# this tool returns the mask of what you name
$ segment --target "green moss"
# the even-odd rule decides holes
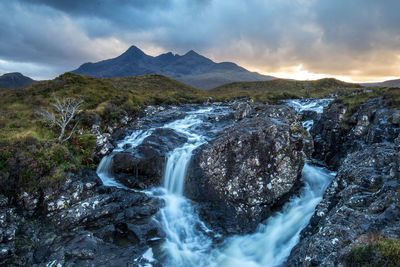
[[[346,266],[397,266],[400,262],[400,239],[391,240],[387,238],[381,237],[372,240],[368,243],[364,245],[360,245],[353,247],[349,253],[345,256],[345,262]]]

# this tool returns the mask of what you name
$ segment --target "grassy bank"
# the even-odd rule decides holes
[[[313,81],[301,81],[278,79],[276,80],[257,82],[236,82],[220,86],[209,91],[209,92],[216,100],[229,100],[235,98],[242,98],[247,97],[260,102],[266,102],[275,103],[281,99],[298,98],[306,97],[307,98],[313,97],[314,98],[327,97],[335,95],[346,95],[352,92],[356,92],[364,90],[365,88],[357,84],[346,83],[335,79],[324,79]]]
[[[94,121],[99,120],[103,125],[118,124],[121,118],[127,115],[134,117],[144,108],[149,105],[192,103],[202,103],[206,97],[205,92],[160,75],[146,75],[134,77],[103,79],[97,79],[70,73],[66,73],[53,80],[35,83],[22,89],[14,90],[0,90],[0,193],[12,195],[21,191],[36,191],[49,186],[55,186],[64,179],[66,172],[75,172],[83,167],[94,167],[91,155],[95,147],[96,137],[90,133],[90,128]],[[67,142],[60,144],[55,141],[59,130],[43,124],[36,112],[43,108],[50,108],[50,103],[54,101],[54,96],[60,99],[70,97],[84,100],[79,116],[81,120],[78,126],[81,134],[75,135]]]
[[[339,98],[335,102],[340,102],[346,104],[349,108],[350,114],[357,110],[361,104],[366,102],[371,99],[380,97],[385,100],[385,101],[390,108],[400,109],[400,88],[396,87],[397,88],[375,88],[364,93],[355,95],[347,95]]]

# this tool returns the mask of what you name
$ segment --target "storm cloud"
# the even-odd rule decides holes
[[[96,0],[92,1],[72,0],[16,0],[0,2],[0,72],[20,71],[35,78],[51,78],[66,71],[74,69],[84,62],[104,59],[117,56],[133,44],[153,55],[168,51],[183,53],[192,49],[217,61],[233,61],[251,70],[280,75],[302,72],[347,78],[356,81],[378,80],[399,76],[400,58],[400,2],[393,0],[378,1],[374,0],[268,0],[228,0]]]

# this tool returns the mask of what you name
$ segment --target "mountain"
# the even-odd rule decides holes
[[[95,63],[86,63],[82,65],[77,69],[72,72],[76,73],[101,78],[121,77],[148,74],[160,74],[165,75],[182,82],[201,89],[210,89],[228,83],[238,81],[262,81],[275,79],[274,77],[262,75],[258,73],[249,71],[233,63],[229,62],[216,63],[192,50],[181,56],[170,52],[154,57],[146,54],[135,46],[131,46],[126,52],[116,58],[105,60]]]
[[[0,88],[10,89],[14,89],[28,85],[34,82],[34,80],[17,72],[13,72],[15,73],[7,73],[1,76],[0,77]]]
[[[364,83],[360,85],[366,86],[370,86],[387,87],[400,87],[400,79],[396,79],[394,80],[390,80],[382,82],[372,83]]]

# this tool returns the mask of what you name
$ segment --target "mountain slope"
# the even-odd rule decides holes
[[[95,63],[86,63],[82,65],[77,69],[72,72],[100,78],[120,77],[133,76],[147,74],[162,74],[200,89],[210,89],[226,83],[238,81],[262,81],[274,79],[273,77],[261,75],[255,72],[251,72],[233,63],[229,62],[216,63],[209,59],[203,56],[198,54],[192,50],[184,55],[171,54],[171,52],[154,57],[147,55],[137,47],[132,46],[124,53],[116,58],[105,60]]]
[[[1,76],[0,77],[0,88],[10,89],[14,89],[28,85],[34,82],[34,80],[17,72],[13,72],[15,73],[7,73]]]
[[[394,80],[390,80],[382,82],[372,83],[364,83],[361,85],[366,86],[370,86],[387,87],[400,87],[400,79],[396,79]]]

